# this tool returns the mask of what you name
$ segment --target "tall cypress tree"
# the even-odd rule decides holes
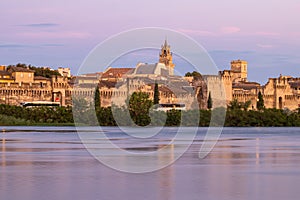
[[[211,92],[209,92],[209,94],[207,102],[207,108],[210,109],[212,108],[213,104],[213,102],[211,96]]]
[[[98,84],[95,90],[94,100],[95,110],[96,110],[100,109],[101,105],[100,92],[100,91]]]
[[[262,110],[264,107],[264,101],[263,96],[260,91],[258,94],[257,108],[258,110]]]
[[[155,82],[154,93],[154,99],[153,97],[154,101],[154,105],[157,104],[159,104],[159,99],[160,101],[159,94],[158,84]]]

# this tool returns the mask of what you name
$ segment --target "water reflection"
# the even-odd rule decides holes
[[[1,145],[0,188],[1,199],[20,199],[24,200],[41,199],[120,199],[156,199],[160,200],[171,199],[241,199],[245,200],[256,199],[298,199],[298,195],[300,180],[300,172],[299,168],[300,162],[300,129],[295,129],[292,135],[284,133],[284,129],[275,129],[269,129],[231,129],[227,129],[213,151],[203,160],[198,160],[198,150],[203,141],[199,138],[181,158],[172,165],[156,172],[143,174],[131,174],[119,172],[104,166],[91,156],[84,148],[77,136],[69,130],[65,134],[63,131],[38,133],[37,131],[31,132],[27,131],[23,133],[19,131],[2,133]],[[112,137],[116,143],[126,150],[134,152],[148,152],[167,147],[167,153],[158,154],[156,158],[150,161],[144,158],[144,164],[154,161],[159,164],[169,161],[174,161],[176,152],[183,141],[173,145],[169,145],[169,139],[161,137],[138,143],[125,136],[113,135]],[[127,158],[122,155],[114,155],[121,162],[127,163]],[[94,142],[101,145],[101,140]],[[106,128],[108,134],[111,128]]]
[[[259,138],[256,138],[256,165],[259,165],[260,163],[260,142],[259,144],[260,140]]]
[[[2,137],[2,148],[1,148],[2,150],[1,155],[2,153],[1,159],[2,157],[1,161],[2,159],[1,163],[2,167],[5,167],[6,165],[6,141],[5,137]]]
[[[175,175],[174,166],[172,165],[162,170],[158,171],[158,181],[157,185],[160,187],[158,188],[159,194],[159,198],[157,199],[164,199],[168,200],[170,199],[174,199],[174,187],[175,181],[174,177]]]

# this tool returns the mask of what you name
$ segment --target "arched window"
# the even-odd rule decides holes
[[[283,107],[282,97],[279,97],[279,109],[282,109]]]

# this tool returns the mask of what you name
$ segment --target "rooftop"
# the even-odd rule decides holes
[[[13,72],[29,72],[34,73],[34,70],[31,70],[26,68],[13,66],[11,67],[10,67],[8,71]]]
[[[11,74],[9,72],[0,70],[0,75],[11,76]]]
[[[103,71],[102,78],[120,78],[125,74],[127,74],[133,71],[135,69],[133,68],[108,68],[104,73]]]

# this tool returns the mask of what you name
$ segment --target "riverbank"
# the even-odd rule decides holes
[[[197,126],[201,127],[216,126],[235,127],[300,127],[300,112],[293,112],[285,110],[271,109],[265,109],[261,111],[247,111],[236,109],[228,109],[226,112],[225,122],[223,117],[225,113],[225,111],[222,107],[215,110],[193,110],[185,111],[171,110],[166,113],[164,112],[152,111],[149,115],[143,114],[135,116],[138,125],[143,126],[151,125],[154,126]],[[95,125],[108,126],[131,126],[135,125],[131,119],[133,115],[120,108],[116,109],[106,108],[101,108],[96,110],[97,119],[94,117],[92,109],[80,110],[75,110],[73,111],[71,107],[65,107],[51,108],[47,107],[31,108],[25,108],[17,106],[4,105],[0,105],[0,126],[75,126],[73,114],[74,114],[77,124],[91,126]],[[211,123],[212,113],[215,112],[213,118],[215,122]]]

